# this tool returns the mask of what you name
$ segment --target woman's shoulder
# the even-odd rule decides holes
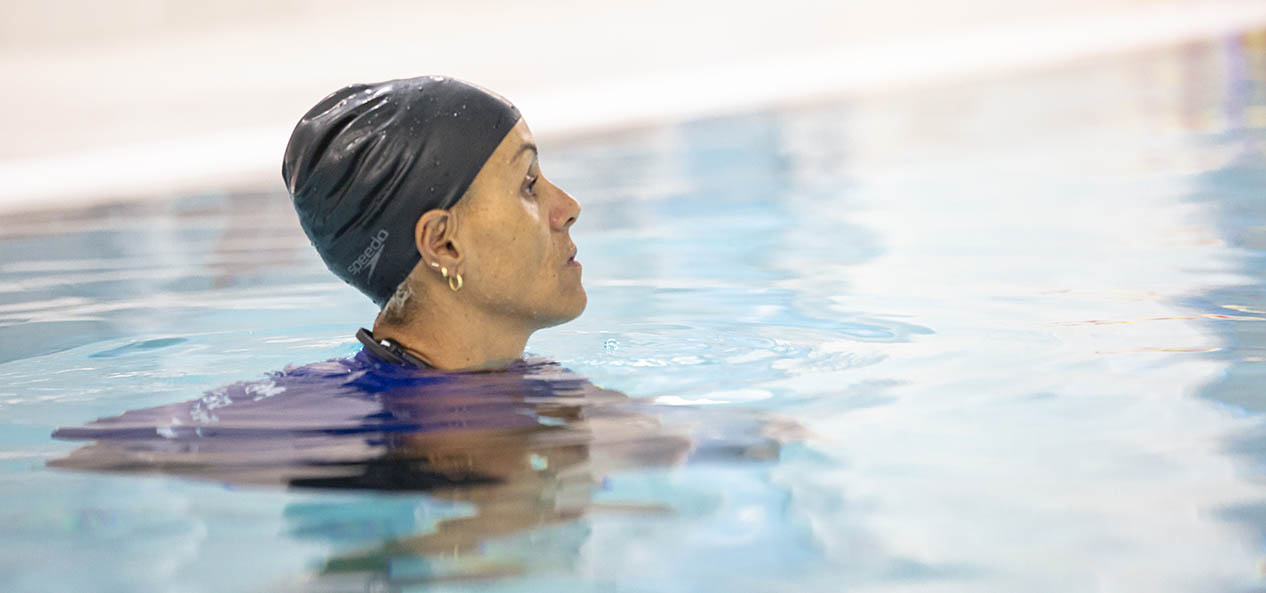
[[[287,367],[256,379],[239,381],[210,389],[194,400],[126,411],[118,415],[100,418],[84,425],[58,428],[53,434],[55,438],[77,440],[108,438],[161,438],[188,431],[280,430],[334,429],[343,424],[339,419],[360,421],[365,415],[376,415],[397,400],[417,403],[420,397],[434,405],[456,400],[480,399],[488,403],[532,397],[563,398],[595,389],[587,380],[547,358],[525,358],[500,371],[448,372],[388,362],[362,349],[354,355]]]

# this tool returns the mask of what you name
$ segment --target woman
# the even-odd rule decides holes
[[[576,318],[587,304],[575,247],[568,234],[581,209],[574,199],[542,176],[531,132],[513,105],[484,89],[446,77],[423,77],[347,87],[326,97],[300,120],[286,149],[283,174],[303,228],[331,271],[381,305],[372,330],[357,333],[365,348],[353,357],[288,368],[262,380],[229,384],[192,401],[133,411],[54,432],[56,438],[95,441],[49,464],[64,469],[115,472],[158,472],[237,484],[297,488],[414,491],[475,506],[474,514],[404,539],[390,539],[360,555],[331,560],[325,573],[367,572],[376,579],[394,557],[478,550],[481,541],[543,524],[570,520],[601,507],[590,499],[607,473],[625,468],[672,465],[687,460],[775,459],[780,446],[767,417],[738,410],[716,411],[701,419],[697,411],[638,403],[615,391],[602,389],[549,361],[520,359],[532,332]],[[660,512],[660,506],[621,505],[621,510]],[[707,424],[711,435],[692,435],[692,426]],[[469,574],[497,574],[482,567]]]
[[[299,121],[286,150],[282,172],[304,229],[330,270],[382,306],[372,331],[360,334],[369,349],[385,351],[387,357],[444,370],[502,366],[520,357],[532,332],[576,318],[586,306],[580,266],[568,231],[581,212],[577,201],[542,176],[532,134],[514,105],[489,91],[452,78],[427,76],[375,84],[348,86],[324,98]]]

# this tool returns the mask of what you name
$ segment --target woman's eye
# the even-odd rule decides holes
[[[535,195],[534,187],[537,181],[538,177],[529,175],[527,178],[527,183],[525,187],[525,192],[529,195]]]

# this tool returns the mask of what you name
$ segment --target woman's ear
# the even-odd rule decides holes
[[[462,258],[456,243],[456,214],[450,210],[436,209],[424,213],[418,220],[415,226],[415,245],[424,262],[431,267],[442,266],[454,271]]]

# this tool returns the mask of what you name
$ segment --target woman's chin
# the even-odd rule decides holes
[[[575,308],[574,313],[568,321],[569,321],[578,317],[583,313],[587,305],[587,294],[582,286],[579,290],[578,304]]]
[[[547,326],[554,326],[569,322],[579,317],[583,312],[587,305],[587,295],[582,287],[577,287],[577,290],[573,293],[560,296],[557,302],[560,306],[550,320]]]

